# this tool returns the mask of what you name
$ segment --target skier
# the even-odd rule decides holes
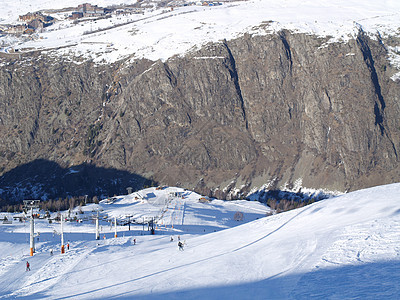
[[[179,250],[181,251],[185,250],[183,248],[183,244],[180,240],[178,243]]]
[[[172,242],[174,240],[172,236],[170,238],[170,242]]]
[[[30,271],[30,265],[28,261],[26,263],[26,271]]]
[[[134,245],[136,245],[136,239],[134,239]]]
[[[69,241],[67,244],[67,250],[69,250]]]
[[[178,241],[180,241],[180,235],[178,235]]]
[[[53,249],[50,249],[50,255],[53,256]]]

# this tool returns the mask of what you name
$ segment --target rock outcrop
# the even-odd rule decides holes
[[[207,45],[182,57],[174,57],[165,62],[142,60],[132,62],[128,60],[112,65],[96,66],[89,62],[78,64],[39,54],[24,55],[21,59],[4,58],[5,64],[0,71],[0,133],[3,142],[0,146],[1,189],[10,190],[16,183],[5,181],[7,173],[19,166],[41,158],[52,161],[67,169],[75,165],[90,164],[100,167],[126,171],[163,184],[182,186],[206,194],[226,198],[236,195],[245,195],[252,189],[267,184],[272,188],[289,187],[300,180],[305,187],[345,191],[398,181],[400,177],[399,153],[400,149],[400,84],[390,79],[395,71],[389,64],[385,44],[380,38],[372,39],[360,31],[357,38],[345,43],[327,43],[327,39],[282,31],[277,34],[259,36],[247,34],[237,39]]]

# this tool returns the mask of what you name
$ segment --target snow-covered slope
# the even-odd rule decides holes
[[[66,299],[106,298],[151,299],[301,299],[319,298],[342,299],[362,298],[369,299],[398,299],[400,294],[400,183],[355,192],[318,202],[300,209],[272,216],[259,218],[269,210],[257,202],[236,201],[232,202],[199,200],[199,195],[183,190],[184,198],[168,196],[170,191],[183,191],[170,188],[162,190],[150,189],[124,197],[120,196],[113,204],[103,202],[96,206],[87,206],[84,216],[97,209],[103,209],[102,214],[118,216],[133,215],[137,218],[153,215],[159,216],[156,234],[151,235],[138,224],[129,232],[126,227],[119,226],[119,237],[113,238],[113,229],[103,223],[102,240],[94,240],[94,225],[87,221],[79,224],[66,223],[66,237],[70,242],[71,248],[62,256],[57,250],[53,256],[48,255],[50,247],[55,249],[60,237],[51,233],[60,229],[58,224],[49,224],[38,222],[37,226],[41,232],[36,254],[32,258],[28,256],[27,228],[25,224],[0,225],[1,266],[0,273],[0,297]],[[176,244],[178,235],[185,241],[184,251],[179,251]],[[243,212],[243,221],[234,221],[237,212]],[[26,259],[31,263],[31,272],[25,272]],[[171,242],[171,235],[176,239]]]
[[[14,39],[8,36],[2,37],[0,41],[3,45],[3,51],[8,52],[18,49],[23,52],[32,49],[55,49],[62,46],[53,55],[68,54],[72,57],[92,58],[98,62],[111,62],[131,55],[135,59],[145,57],[153,60],[166,59],[177,54],[184,54],[194,47],[198,47],[209,42],[217,42],[223,39],[231,39],[248,32],[255,34],[267,34],[284,28],[297,32],[302,32],[331,37],[331,41],[344,41],[353,36],[360,28],[374,35],[378,30],[382,36],[399,34],[400,20],[400,2],[394,1],[352,0],[348,1],[336,0],[303,1],[297,0],[252,0],[250,1],[229,1],[217,6],[204,6],[194,5],[175,7],[172,11],[169,7],[157,8],[157,2],[143,2],[144,12],[139,14],[120,15],[102,20],[82,22],[75,24],[65,17],[71,12],[56,13],[52,15],[60,20],[32,39]],[[18,16],[28,12],[43,9],[58,9],[66,7],[75,7],[83,1],[68,1],[68,5],[63,1],[34,0],[29,2],[4,0],[0,9],[0,18],[2,24],[17,23]],[[122,2],[113,0],[94,0],[90,2],[104,7]],[[137,1],[124,1],[125,4],[133,4]],[[393,53],[393,63],[397,56]]]

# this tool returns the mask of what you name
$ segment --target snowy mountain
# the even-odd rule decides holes
[[[82,22],[75,22],[67,17],[83,2],[78,0],[68,1],[68,5],[63,1],[34,0],[27,5],[20,1],[5,0],[0,11],[1,24],[17,24],[19,16],[29,12],[42,11],[54,17],[56,22],[30,38],[13,38],[6,36],[0,39],[4,46],[2,50],[7,52],[16,50],[24,52],[36,49],[48,49],[54,56],[69,55],[74,59],[91,58],[98,62],[111,62],[128,57],[135,59],[146,58],[152,60],[165,60],[175,55],[180,55],[211,42],[233,39],[246,33],[264,35],[284,29],[299,33],[306,33],[329,38],[328,44],[336,41],[344,42],[356,36],[359,28],[374,35],[377,31],[383,36],[398,35],[400,6],[397,1],[363,1],[359,0],[345,1],[338,0],[328,1],[271,0],[229,1],[215,2],[222,5],[200,5],[214,2],[167,1],[135,1],[95,0],[90,3],[102,7],[110,7],[117,5],[133,5],[140,9],[140,13],[110,14],[108,18],[90,18]],[[396,49],[392,48],[392,63],[399,64]]]
[[[200,2],[182,1],[95,1],[85,5],[79,1],[37,0],[28,2],[4,0],[0,9],[0,86],[0,184],[0,197],[5,199],[48,198],[89,195],[94,196],[120,194],[129,186],[140,189],[148,182],[188,188],[202,194],[227,199],[253,196],[265,200],[271,193],[289,192],[289,199],[309,191],[322,191],[335,194],[399,181],[400,124],[399,115],[399,4],[395,1],[350,0],[314,1],[285,0]]]
[[[353,298],[376,299],[398,299],[400,292],[400,247],[400,183],[357,191],[318,202],[300,209],[265,217],[268,208],[256,202],[208,200],[195,193],[176,188],[148,189],[126,196],[119,196],[110,201],[103,201],[98,206],[90,205],[84,208],[83,219],[100,209],[102,216],[124,218],[127,214],[137,219],[147,216],[158,216],[155,235],[151,235],[141,224],[133,225],[130,232],[126,226],[118,225],[118,237],[114,238],[114,229],[104,220],[101,225],[101,240],[95,240],[94,224],[85,220],[81,223],[68,222],[64,224],[65,240],[69,242],[70,247],[65,254],[60,254],[60,224],[36,220],[36,231],[40,232],[33,257],[29,257],[28,223],[0,224],[0,297],[24,299],[73,299],[104,298],[141,299],[306,299],[315,298],[346,299]],[[177,245],[178,237],[185,242],[184,251],[179,251]],[[242,220],[235,220],[236,212],[242,212]],[[30,263],[31,271],[25,271],[26,260]],[[54,248],[54,255],[50,255],[49,250]]]

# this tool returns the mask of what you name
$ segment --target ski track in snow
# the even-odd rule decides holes
[[[18,297],[35,293],[47,289],[56,284],[66,276],[75,266],[91,252],[96,248],[82,249],[77,247],[77,249],[69,249],[65,255],[53,255],[49,260],[49,251],[36,254],[34,258],[26,258],[31,264],[31,272],[24,272],[30,276],[23,281],[25,282],[19,282],[23,287],[7,295],[9,297]],[[14,284],[19,281],[23,280],[24,276],[19,272],[15,272],[14,267],[12,272],[14,276],[10,277],[7,273],[6,277]]]
[[[114,229],[103,223],[101,236],[107,236],[105,240],[93,241],[93,224],[65,224],[71,247],[64,255],[56,252],[59,237],[50,237],[57,224],[50,226],[39,222],[38,228],[41,232],[36,254],[32,257],[11,254],[10,247],[22,249],[26,243],[21,235],[13,241],[13,237],[23,225],[15,224],[0,228],[0,239],[3,253],[9,256],[1,261],[4,269],[0,275],[0,298],[39,298],[62,299],[114,298],[141,299],[227,299],[302,299],[319,298],[342,299],[347,298],[384,299],[397,299],[400,294],[400,287],[396,284],[400,279],[400,183],[351,193],[318,202],[303,208],[263,218],[267,210],[262,204],[251,201],[227,201],[214,200],[207,203],[199,203],[200,194],[186,193],[184,198],[169,197],[168,193],[177,189],[166,188],[160,191],[153,188],[141,191],[140,199],[134,200],[139,193],[120,197],[112,204],[101,203],[96,206],[85,207],[87,212],[99,208],[103,209],[103,214],[122,217],[133,208],[138,216],[164,213],[157,221],[156,235],[143,234],[141,225],[133,225],[130,233],[126,227],[119,227],[118,238],[111,238]],[[232,220],[239,206],[243,210],[246,222]],[[177,245],[178,234],[185,243],[184,251],[179,251]],[[32,271],[25,272],[26,259],[31,263]],[[50,248],[56,249],[53,257],[49,253]],[[171,234],[175,241],[169,242]]]

